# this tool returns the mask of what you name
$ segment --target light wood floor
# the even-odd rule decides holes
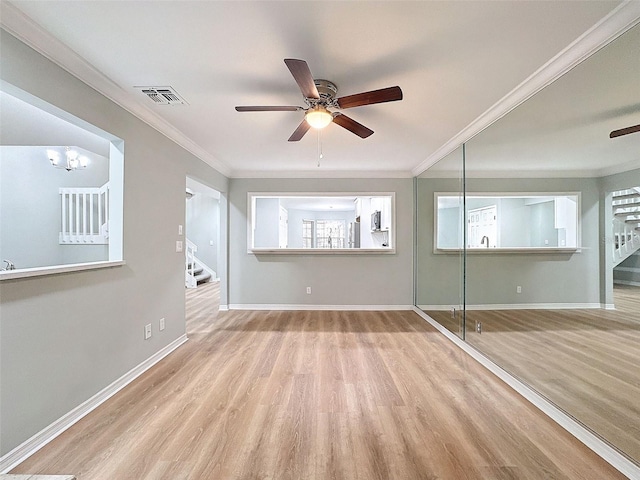
[[[596,309],[574,310],[527,310],[467,311],[467,341],[503,368],[521,379],[585,425],[640,463],[640,287],[620,286],[614,287],[615,311]],[[430,316],[441,317],[438,321],[449,322],[449,328],[454,328],[445,312],[429,312]],[[482,334],[476,333],[473,327],[477,321],[482,322]]]
[[[160,479],[323,479],[595,479],[623,479],[620,474],[442,336],[413,312],[257,311],[218,312],[206,298],[215,286],[206,286],[195,295],[187,292],[189,342],[15,469],[15,473],[73,473],[81,480]]]

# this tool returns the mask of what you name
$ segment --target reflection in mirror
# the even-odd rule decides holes
[[[394,193],[319,195],[321,194],[270,194],[249,193],[249,227],[250,237],[248,241],[249,251],[256,252],[284,253],[316,251],[322,253],[334,253],[341,251],[373,251],[394,252]]]
[[[466,247],[470,250],[479,249],[483,252],[511,250],[533,251],[540,250],[575,250],[580,247],[578,241],[579,223],[578,212],[579,194],[483,194],[466,192],[466,218],[459,222],[464,208],[459,194],[436,193],[436,218],[435,222],[436,250],[461,250],[463,235],[459,232],[461,225],[466,225]]]
[[[640,132],[610,139],[610,131],[640,123],[640,56],[640,29],[637,25],[466,143],[467,190],[471,192],[575,192],[579,194],[578,253],[564,252],[533,255],[506,252],[500,255],[468,255],[466,261],[466,340],[504,369],[509,371],[633,460],[640,464],[640,273],[640,239],[638,210],[640,178]],[[541,240],[555,238],[553,229],[535,228]]]
[[[122,260],[121,245],[122,187],[121,181],[114,187],[110,177],[122,178],[122,146],[115,146],[115,138],[7,84],[3,84],[0,96],[0,256],[3,262],[0,278],[19,276],[21,271],[34,271],[50,267]]]
[[[416,251],[416,306],[421,309],[451,332],[463,338],[464,333],[463,266],[463,249],[456,247],[464,244],[463,230],[464,214],[462,190],[463,186],[463,150],[460,146],[416,179],[417,240]],[[455,247],[448,255],[437,254],[433,227],[437,217],[443,223],[438,230],[441,240]],[[443,216],[439,216],[435,192],[448,191],[446,202],[442,207],[451,208]]]

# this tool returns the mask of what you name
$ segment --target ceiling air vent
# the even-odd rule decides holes
[[[171,86],[151,87],[142,87],[138,86],[133,88],[135,88],[139,90],[156,104],[161,105],[187,105],[187,103]]]

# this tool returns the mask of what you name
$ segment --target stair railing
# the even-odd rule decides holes
[[[613,263],[614,267],[618,265],[633,254],[640,249],[640,187],[633,187],[631,188],[612,192],[613,224],[613,243],[612,247]]]
[[[188,288],[197,288],[197,283],[195,275],[196,263],[196,259],[195,254],[197,251],[197,246],[193,243],[186,238],[185,261],[185,286]]]
[[[59,239],[59,244],[108,244],[109,206],[109,182],[101,187],[67,187],[59,188],[59,193],[61,197],[61,228]]]

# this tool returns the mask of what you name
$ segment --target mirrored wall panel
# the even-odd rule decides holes
[[[463,181],[463,148],[460,146],[416,179],[416,213],[417,217],[416,274],[416,305],[446,328],[460,337],[464,337],[464,264],[463,249],[459,247],[465,244]]]
[[[418,279],[417,302],[429,315],[452,330],[456,329],[444,313],[459,292],[463,292],[465,340],[634,461],[640,463],[640,247],[640,133],[628,128],[640,124],[640,29],[637,25],[465,144],[465,195],[461,202],[456,187],[461,175],[437,164],[418,181]],[[465,283],[459,283],[460,262]],[[454,252],[463,250],[462,261]]]

